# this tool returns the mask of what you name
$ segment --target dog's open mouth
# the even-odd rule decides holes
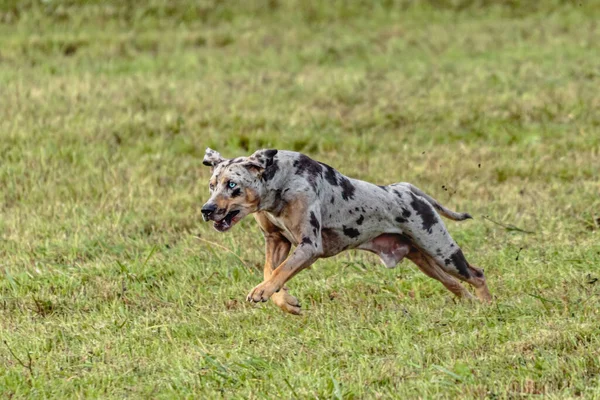
[[[238,215],[240,211],[236,210],[237,211],[232,211],[225,215],[225,217],[219,221],[214,221],[213,225],[215,229],[221,232],[224,232],[231,228],[237,221],[234,221],[234,217]]]

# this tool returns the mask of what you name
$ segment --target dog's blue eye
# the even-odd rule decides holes
[[[236,187],[236,183],[233,182],[229,182],[228,185],[228,187],[232,189]]]

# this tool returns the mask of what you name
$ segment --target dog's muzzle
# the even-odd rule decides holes
[[[217,205],[215,204],[206,204],[202,207],[201,211],[204,221],[209,221],[211,217],[217,209]]]

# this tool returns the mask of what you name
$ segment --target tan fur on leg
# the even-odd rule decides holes
[[[271,276],[273,270],[281,264],[288,256],[291,246],[290,242],[282,236],[280,232],[260,213],[256,213],[255,217],[264,233],[266,243],[265,248],[265,264],[263,269],[264,281],[268,280]],[[271,297],[275,304],[288,313],[299,315],[301,313],[300,304],[297,298],[289,294],[287,286],[282,289]]]
[[[471,299],[473,298],[472,294],[461,285],[459,281],[444,271],[436,264],[434,260],[431,260],[416,249],[409,253],[407,257],[418,266],[421,271],[430,277],[439,281],[449,290],[457,296],[457,297]]]

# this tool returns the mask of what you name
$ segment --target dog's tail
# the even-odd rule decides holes
[[[411,192],[426,199],[432,206],[444,216],[450,219],[457,221],[462,221],[468,219],[472,219],[472,216],[468,213],[458,213],[448,209],[441,204],[436,200],[412,184],[407,184]]]

